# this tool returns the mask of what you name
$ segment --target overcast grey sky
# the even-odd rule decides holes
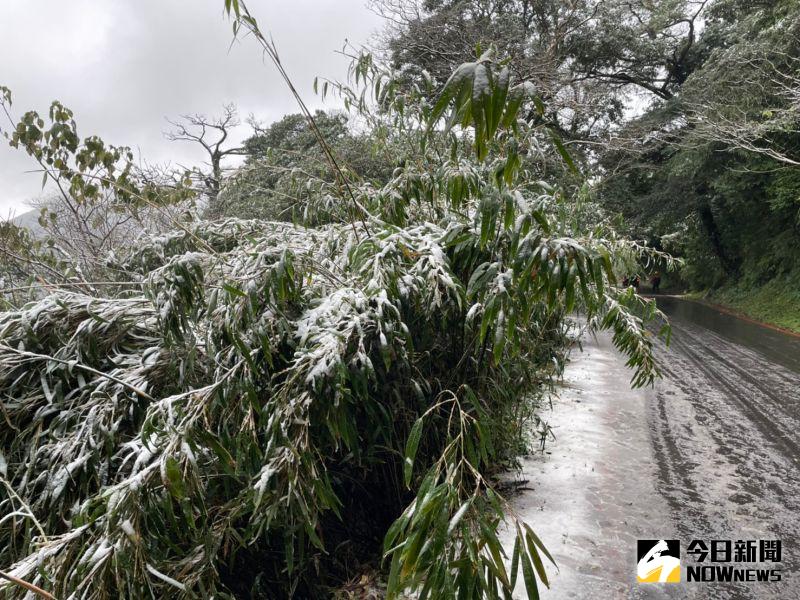
[[[247,38],[230,47],[232,26],[222,15],[223,0],[28,0],[22,1],[0,0],[0,84],[12,89],[16,117],[33,108],[46,115],[51,100],[58,99],[74,111],[80,136],[97,134],[108,142],[135,147],[148,162],[194,163],[202,158],[190,144],[166,141],[161,133],[169,127],[164,118],[187,113],[213,114],[226,102],[236,102],[243,117],[252,112],[267,123],[298,109],[271,65],[264,64],[258,47]],[[355,44],[365,43],[382,26],[379,18],[365,7],[365,0],[250,0],[249,7],[264,31],[272,34],[287,70],[309,106],[322,106],[311,90],[315,75],[344,79],[348,62],[337,53],[346,39]],[[24,153],[11,149],[0,139],[0,218],[27,210],[25,201],[40,194],[41,175],[24,173],[36,167]]]

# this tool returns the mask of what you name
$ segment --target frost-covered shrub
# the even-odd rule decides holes
[[[578,294],[599,315],[610,301],[600,289],[604,249],[549,235],[523,211],[494,245],[481,244],[480,224],[457,220],[400,228],[377,223],[356,235],[348,224],[316,230],[263,222],[251,236],[239,236],[234,222],[213,225],[200,240],[231,234],[221,254],[182,247],[170,256],[171,238],[158,238],[131,257],[162,256],[163,264],[146,274],[142,297],[101,299],[71,294],[55,295],[22,310],[0,315],[0,388],[6,425],[0,434],[5,479],[18,495],[3,498],[2,563],[14,565],[11,574],[67,595],[84,597],[105,589],[130,598],[189,590],[200,595],[238,588],[237,553],[278,555],[260,566],[267,580],[291,587],[307,577],[308,561],[329,548],[326,522],[359,515],[354,506],[375,495],[387,521],[420,488],[392,535],[431,539],[437,520],[416,524],[411,515],[417,502],[437,502],[437,515],[452,515],[467,505],[445,543],[456,545],[494,512],[482,504],[499,502],[480,473],[501,459],[508,430],[492,423],[514,421],[509,416],[554,373],[563,299]],[[637,318],[616,307],[606,317],[622,338],[638,345],[632,356],[648,357],[648,343]],[[653,365],[644,363],[639,375],[651,377]],[[417,561],[434,559],[420,546]],[[421,563],[407,576],[429,572]],[[354,489],[353,480],[375,488]]]
[[[51,591],[59,598],[223,597],[317,597],[382,552],[388,563],[387,595],[413,588],[424,597],[508,597],[519,572],[533,596],[547,551],[528,524],[519,523],[509,571],[496,532],[506,509],[488,474],[512,461],[543,393],[561,370],[564,315],[579,308],[593,326],[613,329],[615,343],[629,355],[636,386],[650,382],[657,372],[641,315],[654,315],[654,306],[612,287],[614,263],[621,254],[639,251],[600,227],[585,232],[563,217],[564,194],[543,184],[516,185],[520,169],[510,146],[493,146],[494,133],[512,128],[522,97],[508,89],[508,75],[492,76],[492,59],[483,57],[448,87],[461,101],[492,102],[498,109],[481,127],[480,153],[497,152],[488,162],[458,152],[437,168],[434,153],[398,171],[385,188],[354,188],[360,218],[313,228],[284,223],[230,220],[193,226],[177,234],[140,240],[128,256],[114,259],[140,288],[117,299],[62,292],[0,316],[0,563],[11,576]],[[469,123],[477,109],[456,104],[456,114]],[[23,596],[24,588],[0,581],[6,596]],[[484,86],[465,96],[459,85]]]

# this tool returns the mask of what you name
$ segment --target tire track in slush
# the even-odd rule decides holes
[[[727,371],[709,365],[700,354],[679,343],[669,357],[676,367],[667,369],[667,375],[672,381],[677,383],[696,411],[705,413],[711,418],[703,420],[722,454],[743,457],[762,459],[770,464],[746,465],[741,461],[737,463],[743,477],[763,481],[762,474],[782,470],[787,471],[786,483],[793,485],[798,485],[797,460],[798,443],[791,433],[792,425],[781,423],[779,418],[772,420],[768,419],[769,412],[755,406],[741,395],[745,387],[729,376],[736,373],[727,370],[728,379],[719,371]],[[778,417],[791,418],[779,409],[776,413]],[[754,399],[758,397],[758,391],[750,390]],[[796,508],[800,505],[794,500],[791,508]],[[748,449],[744,452],[740,451],[744,443]],[[702,374],[701,378],[696,377],[697,373]]]
[[[795,421],[783,431],[789,451],[796,455],[800,446],[789,432],[797,430],[800,423],[787,409],[789,402],[796,410],[796,403],[787,393],[792,389],[796,390],[800,384],[800,377],[787,371],[778,365],[770,365],[760,373],[760,379],[752,375],[740,364],[746,362],[757,368],[749,358],[745,349],[733,347],[739,350],[737,354],[739,364],[723,356],[721,352],[715,351],[710,341],[715,341],[721,348],[727,342],[711,333],[706,339],[687,328],[681,330],[687,339],[689,339],[707,355],[723,365],[725,369],[711,369],[700,357],[697,351],[688,344],[683,345],[683,350],[692,358],[695,365],[728,389],[735,399],[741,397],[741,391],[731,385],[727,378],[722,376],[721,372],[732,373],[738,377],[740,382],[745,382],[755,397],[759,396],[771,403],[771,408],[779,412],[782,420]],[[780,427],[784,424],[775,419],[767,419],[767,432],[776,425]],[[779,388],[785,393],[780,395],[770,390],[775,387]],[[779,385],[778,379],[782,379],[787,385]],[[750,405],[745,403],[745,410],[751,409]],[[763,415],[758,419],[763,423]]]
[[[661,343],[658,348],[664,379],[655,384],[649,409],[651,440],[654,456],[659,457],[656,472],[658,484],[673,513],[672,517],[683,538],[754,539],[781,538],[784,545],[784,581],[777,585],[708,586],[709,597],[728,598],[800,598],[800,561],[797,556],[800,539],[800,394],[800,374],[773,362],[747,347],[732,343],[699,325],[673,318],[673,343],[668,351]]]
[[[738,367],[721,357],[708,347],[702,347],[704,352],[722,364],[723,368],[712,368],[690,344],[682,344],[678,347],[682,353],[689,357],[695,369],[705,375],[707,379],[715,384],[717,388],[725,390],[728,394],[728,398],[737,404],[741,410],[762,433],[764,440],[778,447],[790,461],[797,463],[800,459],[800,446],[791,432],[797,431],[796,427],[787,426],[779,419],[775,418],[777,411],[783,419],[788,417],[782,409],[782,405],[777,397],[765,389],[759,389],[750,397],[756,401],[759,397],[771,400],[772,418],[766,417],[766,412],[742,397],[742,383],[756,381],[752,378],[744,375]],[[731,375],[738,376],[738,386],[731,383]]]

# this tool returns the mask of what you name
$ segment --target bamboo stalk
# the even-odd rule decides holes
[[[48,600],[56,600],[55,596],[42,589],[35,585],[1,571],[0,572],[0,578],[5,579],[38,595],[39,596]]]

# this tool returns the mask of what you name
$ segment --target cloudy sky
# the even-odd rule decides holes
[[[253,113],[266,123],[298,110],[271,65],[264,64],[258,47],[246,38],[231,47],[231,25],[222,15],[223,0],[28,0],[17,2],[0,0],[0,84],[12,89],[16,117],[33,108],[46,115],[50,101],[57,98],[74,111],[80,136],[97,134],[109,143],[132,146],[147,162],[191,164],[203,158],[190,144],[165,141],[163,133],[169,126],[165,119],[187,113],[213,114],[226,102],[236,102],[243,116]],[[337,53],[346,39],[355,44],[366,43],[381,26],[380,18],[366,8],[364,0],[251,0],[248,5],[264,31],[273,35],[284,64],[309,106],[321,106],[311,87],[315,75],[344,79],[348,62]],[[27,210],[25,201],[40,194],[41,175],[25,173],[36,167],[25,154],[7,147],[4,140],[0,142],[0,218]]]

